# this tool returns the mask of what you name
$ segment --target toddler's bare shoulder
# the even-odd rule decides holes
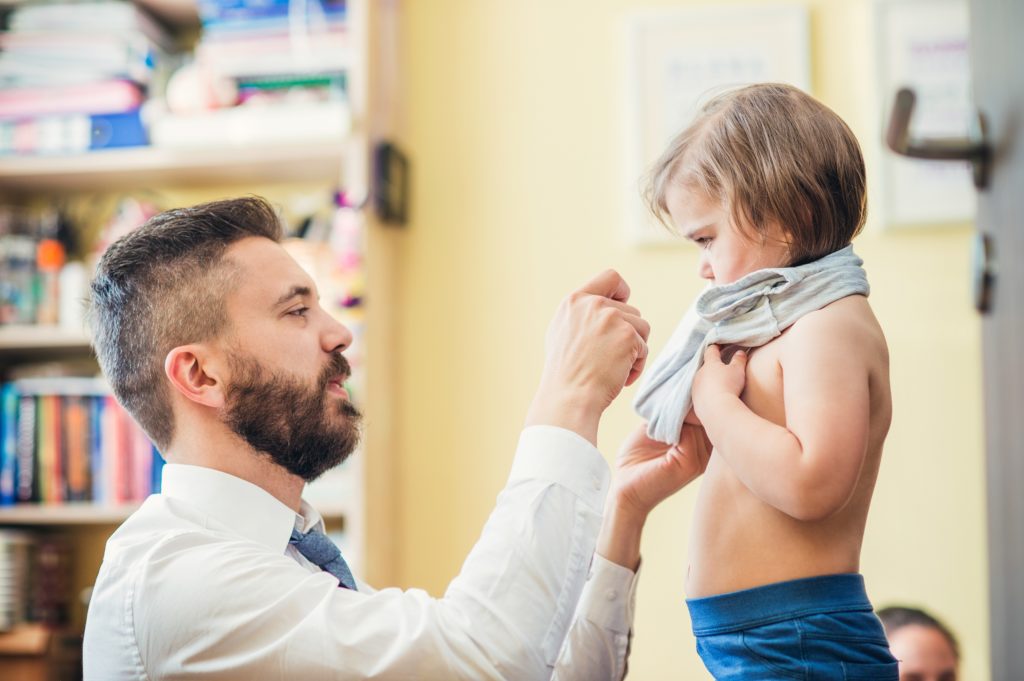
[[[884,336],[866,298],[855,294],[839,300],[818,310],[805,315],[792,325],[787,334],[789,346],[803,346],[807,344],[845,347],[874,348],[885,345]]]

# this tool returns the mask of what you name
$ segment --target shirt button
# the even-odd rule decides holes
[[[610,589],[605,592],[605,597],[607,601],[614,601],[617,597],[617,593],[614,589]]]
[[[601,482],[599,478],[598,477],[594,477],[592,481],[594,489],[599,491],[601,488]]]

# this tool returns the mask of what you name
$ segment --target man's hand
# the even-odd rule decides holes
[[[635,570],[639,562],[640,535],[648,514],[662,501],[681,489],[705,471],[711,454],[712,446],[702,427],[684,423],[678,445],[673,446],[648,438],[646,424],[631,434],[623,444],[616,458],[611,497],[607,506],[597,549],[598,553],[610,561]]]
[[[648,438],[646,424],[632,433],[624,442],[616,458],[612,489],[612,502],[630,514],[643,518],[661,502],[681,489],[705,471],[713,448],[702,427],[684,423],[679,444],[674,446]]]
[[[728,359],[728,364],[723,358],[722,350],[716,345],[709,345],[705,352],[703,364],[695,376],[692,389],[693,410],[697,418],[704,422],[714,403],[722,397],[738,398],[745,387],[747,359],[747,352],[742,349],[736,350]]]
[[[541,383],[527,418],[527,425],[547,424],[564,427],[595,443],[600,416],[625,385],[631,384],[642,371],[648,352],[646,341],[649,334],[649,326],[637,309],[627,304],[630,288],[616,272],[609,269],[563,299],[549,327],[546,338],[546,361]]]

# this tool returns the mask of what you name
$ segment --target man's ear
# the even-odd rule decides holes
[[[223,407],[225,399],[223,390],[225,385],[218,368],[218,364],[210,354],[210,348],[197,344],[175,347],[166,355],[164,370],[172,386],[187,399],[202,405],[218,409]]]

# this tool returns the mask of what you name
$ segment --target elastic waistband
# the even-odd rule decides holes
[[[814,577],[777,583],[745,590],[686,601],[690,613],[694,635],[701,636],[728,633],[809,615],[830,612],[871,611],[872,607],[867,597],[862,574],[839,574]]]

